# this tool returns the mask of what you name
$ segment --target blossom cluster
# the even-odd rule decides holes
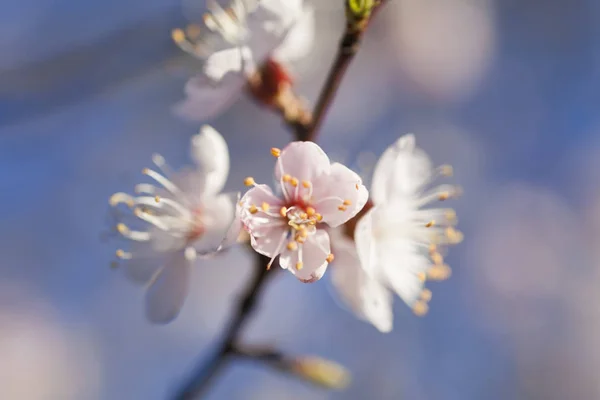
[[[413,134],[402,136],[383,153],[375,166],[370,191],[365,187],[360,176],[345,165],[332,161],[316,143],[305,141],[291,142],[282,149],[270,148],[275,161],[273,188],[247,177],[243,183],[249,188],[245,193],[223,192],[229,171],[229,151],[223,136],[212,127],[205,124],[191,140],[193,167],[174,172],[159,154],[152,156],[156,169],[144,169],[142,173],[154,182],[135,185],[133,195],[120,192],[109,197],[111,206],[127,209],[116,228],[125,243],[115,252],[127,277],[146,288],[146,316],[153,323],[169,323],[179,314],[189,290],[190,276],[196,259],[211,257],[243,240],[244,231],[253,250],[271,259],[265,267],[269,269],[275,264],[288,271],[301,282],[312,283],[322,279],[331,264],[332,282],[343,303],[359,317],[383,332],[392,330],[394,293],[419,315],[426,313],[432,294],[425,286],[426,281],[446,279],[451,273],[442,256],[446,247],[461,242],[462,234],[455,229],[456,215],[451,208],[427,208],[432,202],[450,199],[460,192],[454,185],[431,186],[435,179],[453,174],[451,166],[434,167],[426,153],[417,146]],[[186,87],[187,99],[177,109],[194,118],[203,119],[221,111],[246,87],[265,103],[277,102],[290,86],[291,80],[281,67],[276,74],[265,74],[265,65],[278,65],[308,51],[314,22],[312,9],[300,0],[233,0],[229,8],[223,9],[214,1],[208,1],[209,12],[204,19],[208,33],[173,31],[173,38],[181,48],[205,61],[201,73],[189,81]],[[275,75],[277,85],[264,84]]]

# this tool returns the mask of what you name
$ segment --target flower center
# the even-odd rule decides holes
[[[191,228],[186,237],[186,241],[189,243],[193,242],[199,239],[204,233],[206,229],[202,217],[202,212],[201,208],[197,208],[192,211],[191,222]]]

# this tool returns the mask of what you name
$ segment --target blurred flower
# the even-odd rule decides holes
[[[199,28],[189,29],[187,33],[180,29],[174,30],[172,37],[181,49],[205,61],[202,72],[189,80],[185,87],[186,99],[176,107],[176,111],[184,117],[197,120],[209,118],[223,111],[237,99],[250,79],[253,93],[260,92],[260,84],[265,80],[269,86],[290,85],[292,80],[283,65],[304,57],[310,50],[314,40],[314,12],[312,7],[303,4],[303,0],[234,0],[227,9],[222,9],[214,0],[208,2],[209,13],[205,14],[204,21],[210,33],[202,34]],[[266,63],[277,64],[277,68],[262,68]],[[273,70],[274,74],[263,76]],[[263,95],[260,100],[265,101]]]
[[[428,156],[416,146],[414,135],[405,135],[385,151],[375,167],[371,191],[372,207],[362,216],[357,217],[356,228],[352,231],[352,224],[348,224],[356,244],[354,249],[339,232],[332,235],[334,239],[333,246],[337,254],[344,253],[341,262],[334,269],[333,282],[344,302],[350,306],[359,318],[369,321],[381,331],[386,332],[392,329],[391,297],[387,288],[392,290],[410,306],[417,315],[427,313],[431,292],[423,287],[426,280],[442,280],[450,276],[450,268],[443,263],[443,258],[439,251],[439,246],[455,244],[462,240],[462,234],[453,228],[456,221],[455,212],[451,209],[422,209],[434,200],[445,200],[459,193],[457,187],[444,185],[425,192],[426,186],[438,175],[451,175],[451,166],[444,166],[434,169]]]
[[[233,222],[235,217],[235,207],[239,193],[219,193],[224,186],[229,170],[229,156],[226,142],[216,130],[205,125],[191,141],[191,154],[197,168],[172,173],[161,155],[155,155],[152,159],[164,174],[145,168],[143,173],[156,181],[162,188],[149,184],[140,184],[135,187],[135,192],[143,195],[134,197],[124,193],[115,193],[110,199],[110,204],[114,206],[123,203],[133,210],[133,223],[143,225],[147,230],[135,230],[121,221],[116,228],[130,243],[128,251],[117,249],[117,256],[124,261],[125,272],[132,281],[149,286],[146,298],[146,314],[149,320],[156,323],[167,323],[177,316],[187,296],[192,263],[198,255],[204,256],[213,254],[229,244],[237,236]]]
[[[342,164],[332,163],[320,147],[312,142],[292,142],[282,151],[278,149],[272,149],[272,154],[278,158],[275,174],[282,192],[277,197],[268,186],[256,184],[253,178],[247,178],[245,184],[255,186],[244,195],[240,204],[240,218],[245,228],[251,236],[252,247],[258,252],[272,258],[269,266],[279,254],[281,268],[287,269],[300,280],[306,282],[313,282],[321,278],[333,256],[330,252],[329,233],[322,227],[326,224],[332,227],[340,226],[359,212],[367,201],[368,193],[359,176]]]

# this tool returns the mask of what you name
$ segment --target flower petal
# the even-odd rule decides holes
[[[317,211],[323,216],[323,221],[332,227],[336,227],[344,223],[357,214],[364,206],[368,198],[368,192],[361,179],[357,174],[342,164],[336,163],[331,165],[330,173],[327,175],[322,175],[313,181],[313,199],[312,203]],[[343,201],[347,201],[347,204],[341,209],[339,207],[344,205]]]
[[[362,267],[353,241],[338,233],[331,235],[335,259],[331,269],[332,282],[343,304],[347,307],[360,319],[369,322],[382,332],[391,332],[393,323],[392,303],[393,299],[389,290],[382,285],[365,271]]]
[[[275,167],[275,175],[278,182],[284,174],[288,174],[293,177],[301,181],[305,180],[312,181],[317,177],[329,173],[331,167],[329,158],[323,150],[316,144],[312,142],[304,142],[296,141],[289,144],[283,149]]]
[[[416,146],[414,135],[408,134],[400,138],[383,153],[375,167],[371,189],[371,196],[372,200],[376,205],[391,201],[395,198],[403,196],[412,196],[417,194],[431,179],[433,169],[431,161],[425,152]]]
[[[239,74],[231,73],[223,77],[217,85],[211,79],[204,75],[198,75],[192,78],[186,83],[185,88],[186,99],[174,106],[174,112],[181,117],[191,120],[197,121],[204,120],[211,118],[221,113],[230,106],[241,96],[243,88],[246,83],[245,77]]]
[[[206,256],[212,255],[231,243],[224,243],[235,234],[230,230],[236,230],[236,207],[239,200],[239,193],[234,192],[232,193],[224,193],[216,196],[206,197],[203,202],[200,217],[202,221],[202,231],[198,238],[191,244],[199,255]]]
[[[279,61],[285,63],[289,63],[303,58],[307,56],[314,46],[315,34],[315,15],[313,7],[306,5],[301,12],[301,14],[296,22],[288,32],[283,42],[274,50],[273,57]]]
[[[401,230],[396,232],[390,231],[381,232],[379,228],[388,226],[388,220],[394,216],[389,214],[390,210],[375,206],[358,221],[355,232],[356,249],[363,268],[367,273],[388,287],[392,288],[409,306],[413,306],[418,299],[423,289],[424,284],[423,280],[419,278],[419,274],[425,273],[432,263],[421,253],[415,243],[408,239]]]
[[[165,266],[150,285],[146,294],[146,316],[150,322],[160,324],[165,324],[171,321],[179,314],[180,310],[184,303],[189,290],[189,286],[191,267],[193,260],[186,256],[186,251],[181,251],[172,253]]]
[[[199,168],[206,174],[205,181],[205,194],[216,194],[222,190],[226,182],[229,171],[229,154],[227,144],[221,134],[209,125],[203,125],[200,129],[200,133],[192,137],[191,142],[191,154],[193,159]]]
[[[159,270],[164,266],[165,258],[164,254],[155,252],[147,243],[132,242],[130,245],[129,252],[132,256],[132,258],[127,260],[123,260],[123,269],[126,277],[134,283],[145,285],[152,280]]]
[[[325,231],[319,228],[314,234],[309,235],[305,243],[299,246],[298,250],[291,251],[286,248],[282,251],[280,258],[280,263],[281,267],[288,270],[300,280],[306,283],[310,283],[320,279],[327,268],[328,263],[326,259],[330,253],[330,245],[329,234]],[[300,270],[297,267],[299,262],[302,262]]]

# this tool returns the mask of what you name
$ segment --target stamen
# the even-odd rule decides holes
[[[292,177],[290,181],[290,182],[293,187],[297,187],[299,182],[297,178],[293,177]]]
[[[247,186],[252,186],[256,185],[255,181],[253,177],[246,177],[244,180],[244,185]]]
[[[356,190],[359,190],[359,184],[358,183],[356,184],[355,185]]]
[[[308,214],[306,213],[302,213],[301,212],[300,217],[303,220],[307,220],[308,218]]]
[[[127,238],[131,240],[138,241],[149,241],[150,239],[150,235],[148,232],[138,231],[133,231],[128,228],[125,224],[121,223],[117,224],[117,229],[120,234]]]
[[[429,221],[428,223],[426,223],[425,227],[429,228],[430,227],[434,226],[435,222],[435,220],[433,220]]]
[[[339,206],[338,205],[338,210],[342,211],[346,211],[347,209],[347,207],[343,205]]]
[[[121,249],[117,249],[119,250],[116,250],[116,256],[121,259],[130,259],[132,258],[132,254]]]
[[[269,203],[263,202],[261,206],[261,208],[264,212],[268,212],[270,208],[270,205],[268,204]]]
[[[428,311],[428,305],[424,301],[418,300],[413,306],[413,312],[418,316],[424,316]]]
[[[418,277],[419,281],[424,282],[426,281],[427,276],[424,272],[419,272],[417,275],[417,279]]]
[[[252,214],[254,214],[258,212],[258,208],[254,205],[251,205],[249,208],[249,212]]]
[[[281,153],[281,149],[277,148],[271,148],[271,153],[273,156],[277,158],[280,157]]]
[[[281,207],[280,211],[280,215],[283,217],[286,217],[287,215],[287,211],[286,207]]]
[[[177,197],[182,199],[186,199],[186,197],[176,185],[162,175],[150,169],[145,168],[142,173],[149,176],[153,179],[160,184],[172,194]]]
[[[309,188],[312,186],[311,182],[306,180],[303,180],[302,183],[303,187],[308,189]]]
[[[293,251],[297,250],[298,247],[296,242],[294,241],[290,242],[286,246],[289,251]]]
[[[343,205],[348,206],[352,204],[353,203],[349,200],[347,199],[343,201]]]
[[[446,191],[447,192],[441,192],[439,195],[439,199],[440,201],[444,201],[450,198],[450,193]]]
[[[436,252],[437,250],[437,246],[433,243],[429,245],[429,253],[431,254]]]
[[[331,253],[326,257],[326,261],[329,263],[331,263],[334,259],[334,255],[335,254]]]
[[[303,263],[299,261],[300,262],[297,262],[295,266],[296,270],[300,271],[303,267]]]
[[[120,192],[112,195],[109,199],[109,204],[114,207],[115,206],[121,203],[125,203],[127,206],[132,207],[134,206],[135,202],[133,197],[125,193]]]
[[[149,212],[151,210],[144,210],[139,208],[135,208],[134,211],[134,215],[139,218],[155,226],[164,231],[168,231],[169,227],[165,224],[164,224],[162,220],[154,216]]]
[[[282,177],[283,182],[288,183],[292,180],[292,177],[288,174],[284,174]]]
[[[451,274],[451,270],[449,266],[445,264],[440,264],[442,265],[436,265],[432,267],[428,270],[427,275],[428,279],[433,280],[439,281],[448,279],[449,278]]]
[[[431,290],[427,289],[423,289],[423,290],[420,295],[420,297],[423,301],[428,302],[430,301],[432,297],[432,293]]]
[[[175,43],[179,44],[186,41],[185,34],[182,29],[177,28],[175,29],[173,29],[171,33],[171,36]]]
[[[321,214],[320,213],[316,213],[315,216],[316,220],[320,222],[321,220],[322,222],[323,218]]]
[[[434,252],[432,253],[431,254],[431,258],[435,265],[440,265],[443,263],[443,259],[442,255],[438,252]]]
[[[450,165],[443,165],[439,167],[438,166],[439,172],[442,176],[449,177],[453,176],[453,167]]]
[[[150,184],[139,184],[134,187],[134,192],[138,194],[155,194],[157,188],[154,186]]]
[[[309,206],[309,207],[306,208],[306,215],[309,217],[313,217],[315,215],[316,211],[314,208]]]

